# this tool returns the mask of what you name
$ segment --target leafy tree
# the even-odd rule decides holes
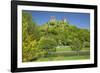
[[[72,50],[77,52],[78,56],[79,55],[79,51],[82,49],[82,45],[81,41],[77,38],[74,38],[74,39],[71,44],[71,48]]]
[[[54,39],[47,37],[41,37],[38,43],[38,46],[36,46],[40,49],[44,50],[46,52],[45,55],[46,55],[50,52],[54,52],[55,50],[55,48],[57,45],[56,41]]]
[[[33,21],[30,13],[26,12],[22,12],[22,29],[23,27],[22,32],[22,37],[23,35],[22,42],[22,58],[23,62],[30,61],[35,58],[38,57],[40,50],[37,48],[35,46],[37,42],[36,39],[37,41],[38,35],[37,37],[38,33],[37,35],[36,23],[34,22]]]

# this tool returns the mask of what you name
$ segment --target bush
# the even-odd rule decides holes
[[[41,50],[37,48],[36,47],[37,43],[34,39],[34,41],[31,41],[23,42],[22,48],[23,48],[22,52],[23,58],[23,62],[32,61],[30,60],[37,59],[41,54]]]
[[[90,47],[90,42],[84,42],[84,47]]]

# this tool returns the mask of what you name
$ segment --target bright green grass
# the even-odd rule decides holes
[[[71,51],[71,48],[56,48],[56,52],[59,51]]]
[[[38,58],[40,59],[36,60],[37,62],[50,61],[54,61],[67,60],[81,60],[90,59],[89,55],[82,55],[78,56],[78,55],[73,56],[75,55],[71,56],[65,56],[61,55],[63,56],[59,55],[55,57],[54,56],[50,56],[46,58]],[[56,48],[56,52],[60,52],[63,51],[61,52],[66,51],[71,51],[71,48],[70,47],[67,47],[63,48]],[[84,48],[81,50],[89,50],[89,48]]]
[[[82,50],[90,50],[90,48],[82,48]]]
[[[76,56],[72,56],[74,57],[65,57],[65,60],[78,60],[89,59],[91,57],[87,56],[78,56],[80,57]]]
[[[41,58],[36,61],[53,61],[66,60],[82,60],[89,59],[91,58],[87,55],[88,56],[72,56],[66,57],[62,56],[54,57],[42,58]]]
[[[71,48],[69,47],[67,48],[56,48],[56,52],[61,51],[71,51]],[[88,48],[83,48],[80,50],[91,50]]]

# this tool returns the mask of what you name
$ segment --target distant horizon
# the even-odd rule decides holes
[[[32,20],[36,22],[38,26],[39,25],[42,25],[49,21],[50,21],[51,16],[55,16],[55,17],[57,21],[62,20],[65,18],[69,23],[70,24],[75,26],[79,28],[88,29],[90,29],[90,14],[88,13],[82,13],[68,12],[60,12],[46,11],[35,11],[31,10],[33,11],[27,10],[22,10],[29,13],[32,15]]]

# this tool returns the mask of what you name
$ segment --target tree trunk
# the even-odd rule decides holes
[[[79,56],[80,55],[78,50],[77,52],[77,56]]]

